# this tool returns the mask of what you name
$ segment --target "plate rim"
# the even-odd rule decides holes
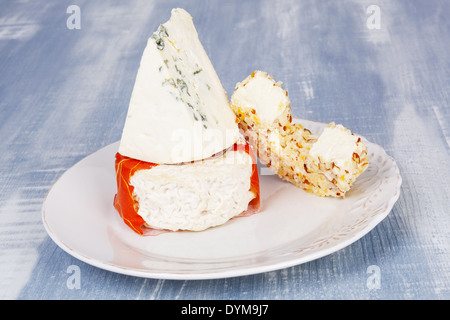
[[[344,239],[332,245],[306,255],[291,259],[279,261],[274,263],[256,265],[233,267],[221,271],[201,272],[156,272],[146,269],[138,269],[107,262],[91,257],[71,248],[71,246],[59,238],[50,225],[47,220],[46,204],[49,197],[55,186],[65,177],[66,173],[74,168],[86,159],[120,141],[116,141],[100,148],[84,157],[64,171],[53,184],[47,193],[44,199],[41,211],[41,217],[45,230],[54,243],[65,252],[81,261],[98,268],[112,272],[136,277],[156,279],[177,280],[197,280],[218,279],[259,274],[261,273],[279,270],[299,265],[324,257],[340,250],[361,239],[372,230],[388,216],[400,195],[401,191],[402,179],[399,168],[394,158],[387,154],[381,145],[369,141],[362,136],[364,141],[381,150],[386,158],[393,162],[397,176],[397,182],[394,189],[394,195],[390,197],[385,209],[370,220],[367,225],[352,236]],[[327,125],[327,123],[306,119],[294,118],[294,121],[302,124],[307,123],[314,123],[323,127]]]

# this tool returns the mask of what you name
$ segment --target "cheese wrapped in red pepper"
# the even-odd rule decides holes
[[[223,152],[205,160],[173,165],[160,165],[146,162],[126,157],[117,152],[115,165],[117,181],[117,193],[114,199],[114,206],[126,224],[140,235],[155,235],[162,232],[183,230],[200,231],[222,224],[235,217],[248,216],[258,212],[260,208],[260,193],[256,159],[249,144],[240,142]]]

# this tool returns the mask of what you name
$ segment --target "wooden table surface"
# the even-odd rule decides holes
[[[141,0],[119,1],[52,1],[0,1],[0,148],[2,156],[0,171],[0,298],[5,299],[450,299],[450,172],[449,168],[450,110],[450,36],[450,1],[386,1],[296,1],[147,1]],[[397,161],[403,180],[400,197],[388,216],[366,236],[341,250],[317,260],[281,270],[246,276],[211,280],[164,280],[133,277],[99,269],[76,259],[58,247],[46,233],[41,218],[42,205],[50,188],[67,169],[91,153],[120,139],[130,96],[142,52],[151,33],[170,17],[170,9],[183,6],[193,17],[201,40],[228,94],[232,92],[235,84],[256,69],[264,70],[284,83],[291,99],[293,112],[296,117],[325,122],[338,122],[380,145]],[[72,268],[77,268],[81,277],[79,289],[67,285]],[[376,269],[380,282],[374,287],[367,281]]]

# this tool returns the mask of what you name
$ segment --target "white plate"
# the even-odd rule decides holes
[[[50,190],[42,209],[43,222],[48,233],[58,246],[73,256],[96,267],[123,274],[142,277],[168,279],[207,279],[239,276],[271,271],[304,263],[327,255],[345,247],[364,236],[388,215],[399,196],[401,183],[401,177],[395,161],[378,145],[366,141],[370,158],[369,167],[355,182],[345,199],[323,198],[312,195],[281,180],[264,167],[260,167],[260,181],[262,208],[261,213],[248,217],[234,219],[221,226],[198,232],[176,232],[144,237],[137,234],[125,225],[112,205],[116,187],[114,164],[118,141],[88,156],[66,171]],[[304,120],[297,120],[314,133],[320,133],[326,124]]]

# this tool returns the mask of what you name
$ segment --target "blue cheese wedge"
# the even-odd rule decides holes
[[[149,38],[141,60],[131,98],[118,152],[125,156],[148,162],[163,164],[171,164],[194,161],[204,159],[233,145],[239,137],[239,130],[235,121],[236,117],[230,108],[226,93],[214,68],[200,41],[191,16],[184,9],[172,9],[170,20],[160,26]]]

